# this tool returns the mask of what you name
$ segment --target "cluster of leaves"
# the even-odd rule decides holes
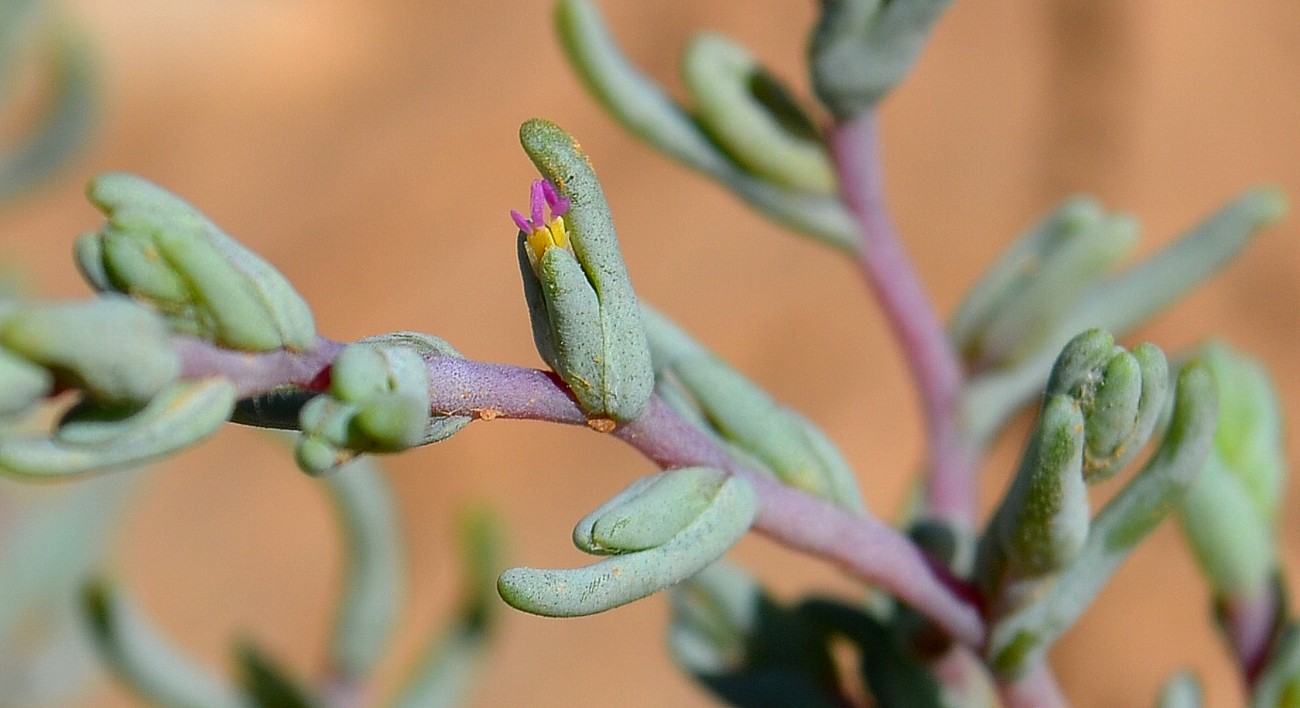
[[[722,557],[752,526],[783,540],[822,535],[803,546],[830,556],[844,528],[888,544],[901,537],[879,521],[863,499],[857,475],[827,436],[637,298],[593,163],[561,127],[537,118],[521,126],[520,143],[538,170],[527,215],[516,213],[518,260],[537,351],[554,375],[470,361],[434,335],[400,331],[344,344],[319,335],[310,308],[281,274],[185,202],[141,178],[112,173],[93,180],[87,193],[107,221],[75,242],[76,263],[97,296],[68,304],[0,298],[0,472],[22,479],[65,478],[146,464],[204,440],[227,421],[298,432],[295,459],[333,498],[350,557],[326,675],[313,691],[246,644],[239,649],[240,684],[214,676],[166,642],[107,578],[90,582],[82,601],[106,665],[142,696],[165,705],[306,705],[356,702],[385,651],[400,601],[399,543],[388,491],[365,455],[396,452],[446,439],[477,417],[508,415],[582,424],[620,437],[658,462],[664,471],[636,481],[576,524],[573,544],[599,560],[573,569],[513,568],[496,577],[492,533],[479,524],[466,548],[471,585],[463,611],[393,704],[440,705],[457,695],[491,616],[484,587],[525,612],[562,617],[596,614],[672,587],[671,650],[680,663],[718,696],[737,705],[845,705],[864,693],[881,705],[985,705],[1038,689],[1051,643],[1075,623],[1128,554],[1164,517],[1176,513],[1215,593],[1217,610],[1257,706],[1274,705],[1300,690],[1300,628],[1288,617],[1275,543],[1283,470],[1276,400],[1260,367],[1219,343],[1170,360],[1152,343],[1123,348],[1114,341],[1205,279],[1285,210],[1281,196],[1266,188],[1247,192],[1144,262],[1113,272],[1137,240],[1137,223],[1084,198],[1070,199],[1027,231],[974,286],[945,331],[910,309],[920,335],[909,356],[930,356],[949,372],[956,396],[930,403],[959,455],[931,459],[921,486],[933,489],[955,474],[971,475],[1010,416],[1038,396],[1042,404],[1008,489],[987,525],[923,502],[910,517],[902,577],[940,589],[935,594],[853,601],[814,597],[783,605]],[[614,117],[657,149],[718,181],[768,216],[858,259],[879,291],[910,287],[907,273],[877,270],[889,253],[873,153],[875,106],[909,71],[946,4],[943,0],[840,0],[824,3],[808,44],[811,84],[829,120],[827,129],[744,48],[714,33],[693,39],[681,58],[692,106],[679,105],[623,56],[594,6],[585,0],[561,0],[556,14],[560,37],[578,73]],[[1088,488],[1133,468],[1148,445],[1153,451],[1095,515]],[[1166,706],[1196,704],[1195,682],[1180,675],[1161,699]],[[861,670],[843,676],[832,658],[836,642],[856,648]],[[868,582],[879,579],[851,561],[875,548],[838,548],[836,558]],[[964,680],[941,679],[936,665],[956,661],[971,667]],[[777,513],[793,504],[814,514]]]

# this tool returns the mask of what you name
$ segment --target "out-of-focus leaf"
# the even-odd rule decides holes
[[[235,650],[235,655],[240,682],[249,696],[253,708],[313,708],[313,701],[309,698],[309,694],[292,679],[285,669],[277,664],[250,642],[245,641],[238,644]]]
[[[92,583],[87,587],[84,606],[101,655],[113,675],[143,699],[158,705],[188,708],[250,708],[249,702],[237,690],[182,653],[156,632],[135,607],[110,584],[101,580]]]
[[[342,531],[346,561],[342,591],[331,641],[332,667],[347,679],[357,680],[368,676],[388,648],[403,598],[402,548],[396,513],[388,486],[379,467],[368,458],[359,458],[321,481],[329,493]]]
[[[878,706],[882,708],[944,708],[942,685],[921,659],[907,649],[888,625],[858,608],[828,599],[815,598],[805,601],[799,608],[801,613],[821,623],[830,630],[850,640],[860,652],[860,668],[866,684]]]
[[[90,131],[98,100],[92,53],[84,36],[68,27],[58,26],[50,30],[48,54],[51,73],[48,99],[35,123],[35,129],[17,145],[0,147],[0,204],[10,200],[48,176],[83,148]],[[0,26],[4,20],[4,13],[0,11]],[[10,2],[9,6],[27,4]],[[0,80],[7,78],[0,70]],[[6,40],[0,35],[0,44]]]
[[[722,562],[709,568],[674,589],[670,597],[673,613],[669,629],[669,647],[678,663],[728,704],[748,708],[778,708],[788,706],[837,708],[843,705],[834,664],[830,656],[827,629],[797,608],[785,607],[773,600],[745,572]]]
[[[478,509],[465,513],[460,528],[461,574],[463,584],[461,605],[449,625],[431,640],[421,659],[411,672],[399,696],[393,703],[393,708],[454,708],[465,704],[486,649],[487,640],[495,624],[497,612],[496,576],[503,557],[501,522],[488,509]]]

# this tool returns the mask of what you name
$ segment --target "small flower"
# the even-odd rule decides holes
[[[511,216],[515,223],[526,236],[527,254],[531,266],[536,270],[542,256],[549,248],[557,246],[571,252],[573,251],[563,218],[570,206],[568,198],[560,195],[553,184],[549,180],[539,179],[533,181],[531,188],[530,207],[531,220],[515,210],[511,210]],[[548,207],[551,214],[549,222],[544,219],[544,212]]]

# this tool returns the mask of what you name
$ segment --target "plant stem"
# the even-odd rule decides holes
[[[1053,708],[1069,706],[1051,669],[1044,660],[1032,665],[1019,679],[999,681],[998,686],[999,695],[1005,708]]]
[[[827,560],[846,572],[883,589],[927,616],[955,639],[972,647],[981,645],[985,629],[970,590],[929,559],[905,536],[873,516],[860,516],[747,469],[733,461],[704,434],[681,417],[658,397],[642,417],[617,429],[613,433],[664,468],[706,464],[745,478],[763,501],[753,529],[790,548]]]
[[[746,478],[762,501],[754,529],[788,547],[825,559],[863,581],[880,586],[926,616],[953,638],[972,647],[983,644],[986,629],[970,589],[931,561],[901,533],[877,519],[857,515],[739,465],[705,435],[656,397],[644,416],[615,428],[612,433],[664,468],[706,464]],[[483,421],[501,418],[540,420],[582,426],[589,421],[566,387],[554,374],[527,368],[439,356],[429,362],[433,414],[470,414]],[[321,390],[327,377],[326,353],[336,353],[343,345],[322,338],[316,350],[299,354],[274,353],[252,354],[219,349],[196,339],[181,340],[186,376],[224,375],[234,381],[244,397],[288,384]]]
[[[1279,626],[1279,602],[1275,586],[1269,583],[1253,596],[1241,596],[1222,599],[1219,604],[1219,616],[1223,632],[1238,663],[1243,679],[1248,687],[1253,687],[1267,662],[1269,652]]]
[[[842,199],[859,224],[860,237],[856,261],[898,341],[915,381],[927,426],[929,473],[925,489],[925,515],[965,529],[973,529],[976,513],[975,456],[960,436],[958,406],[963,384],[964,372],[940,321],[900,241],[886,208],[876,115],[872,110],[832,126],[826,140],[837,171]]]

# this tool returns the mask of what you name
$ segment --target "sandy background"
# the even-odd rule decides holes
[[[72,237],[98,222],[79,192],[88,176],[107,169],[138,172],[183,195],[284,271],[312,304],[322,332],[346,340],[395,329],[422,329],[442,335],[473,358],[535,365],[506,210],[524,206],[532,172],[514,137],[518,123],[531,116],[549,117],[579,136],[605,182],[638,290],[783,399],[822,424],[855,464],[874,510],[893,515],[920,450],[917,411],[900,362],[853,270],[837,256],[766,223],[711,183],[677,167],[617,130],[569,75],[549,28],[550,2],[443,2],[339,0],[78,0],[67,11],[90,29],[103,59],[105,104],[98,137],[87,157],[37,196],[0,213],[0,258],[25,264],[44,296],[83,295],[67,253]],[[949,13],[915,75],[883,108],[885,155],[894,213],[920,271],[944,314],[1011,236],[1064,194],[1086,190],[1142,219],[1148,252],[1249,184],[1272,180],[1300,199],[1300,5],[1286,0],[1121,2],[962,0]],[[246,430],[232,429],[162,470],[145,485],[113,553],[114,564],[158,622],[196,655],[225,668],[228,643],[246,633],[302,673],[318,668],[340,561],[324,498],[279,449]],[[650,466],[610,439],[538,424],[498,421],[390,462],[410,549],[411,602],[382,682],[388,686],[454,601],[455,571],[448,541],[455,510],[469,500],[491,500],[509,517],[513,561],[558,566],[582,561],[566,539],[573,521]],[[1067,694],[1081,706],[1146,706],[1169,671],[1191,665],[1207,680],[1211,706],[1238,705],[1234,676],[1206,618],[1206,591],[1168,525],[1130,560],[1084,621],[1052,653]],[[591,619],[554,622],[507,611],[475,702],[483,706],[696,706],[709,699],[671,667],[663,648],[664,601],[657,598]],[[1266,234],[1233,268],[1139,334],[1176,351],[1214,330],[1258,354],[1275,371],[1288,410],[1298,410],[1300,249],[1295,218]],[[624,2],[605,0],[609,18],[633,58],[677,92],[676,51],[695,29],[713,27],[739,38],[806,94],[799,61],[814,2]],[[787,598],[809,587],[851,588],[831,571],[753,538],[739,550]],[[1283,527],[1291,583],[1300,583],[1300,495],[1293,484]],[[984,479],[987,504],[1002,486],[1012,445]],[[133,705],[127,697],[102,683],[86,705]]]

